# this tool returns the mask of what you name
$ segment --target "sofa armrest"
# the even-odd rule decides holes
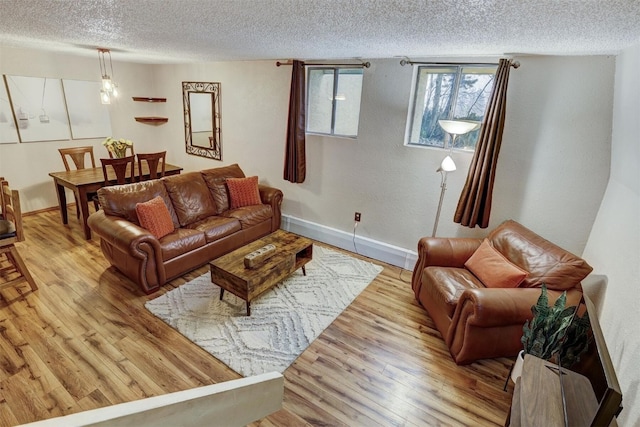
[[[412,286],[417,298],[421,285],[422,272],[425,267],[432,266],[453,267],[460,268],[464,267],[464,264],[480,245],[483,239],[475,238],[452,238],[424,237],[418,241],[418,260],[414,268],[412,279]]]
[[[459,299],[452,321],[452,326],[449,331],[449,335],[455,332],[455,324],[469,323],[477,326],[487,327],[500,326],[508,324],[517,324],[524,325],[525,321],[532,317],[531,307],[536,304],[537,300],[541,293],[540,288],[484,288],[482,289],[468,289],[464,291]],[[555,300],[556,296],[549,293],[549,300]]]
[[[459,298],[445,341],[455,361],[459,364],[468,363],[481,358],[507,356],[517,353],[522,347],[520,340],[524,323],[533,317],[531,307],[535,305],[541,293],[541,288],[479,288],[465,290]],[[582,293],[577,287],[567,291],[567,306],[577,305],[580,301]],[[548,290],[549,304],[553,304],[563,292]]]
[[[271,230],[273,232],[280,228],[281,222],[281,207],[283,199],[283,195],[282,191],[276,188],[270,187],[265,185],[259,184],[259,190],[260,196],[262,203],[270,205],[272,208],[273,214]]]
[[[103,210],[100,210],[90,215],[87,222],[90,228],[102,239],[122,252],[131,254],[132,256],[139,257],[138,251],[134,248],[143,242],[148,243],[159,251],[161,251],[160,245],[157,239],[147,230],[123,218],[115,216],[106,215]]]

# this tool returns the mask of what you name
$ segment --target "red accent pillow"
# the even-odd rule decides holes
[[[516,288],[530,273],[513,264],[503,255],[490,245],[489,240],[485,239],[479,247],[465,263],[465,267],[473,273],[486,287],[495,288]]]
[[[227,178],[226,181],[230,198],[230,209],[235,209],[241,207],[262,204],[258,187],[258,176],[250,176],[252,177],[240,178]]]
[[[169,234],[174,231],[174,225],[167,207],[161,197],[158,196],[144,203],[137,203],[135,207],[136,212],[140,225],[152,233],[155,237],[159,239]]]

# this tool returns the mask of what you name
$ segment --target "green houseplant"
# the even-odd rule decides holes
[[[516,359],[516,364],[522,363],[525,354],[530,354],[545,360],[555,359],[561,367],[569,367],[579,361],[581,354],[587,350],[590,340],[588,333],[590,326],[588,315],[586,311],[582,317],[577,314],[578,306],[566,307],[566,291],[550,307],[546,287],[543,283],[541,293],[536,304],[532,307],[533,319],[526,321],[523,327],[523,335],[521,339],[523,349]],[[513,366],[512,379],[518,378],[521,367]]]

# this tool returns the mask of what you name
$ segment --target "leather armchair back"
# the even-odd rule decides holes
[[[592,267],[583,259],[563,249],[533,232],[522,225],[512,220],[507,220],[489,234],[488,238],[492,245],[496,249],[516,265],[529,272],[529,276],[525,279],[519,287],[540,287],[544,282],[549,290],[568,290],[573,288],[580,287],[580,282],[592,271]]]

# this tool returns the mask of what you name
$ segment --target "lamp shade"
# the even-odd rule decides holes
[[[439,125],[448,133],[454,135],[462,135],[477,129],[480,127],[480,123],[472,121],[460,120],[438,120]]]
[[[452,172],[456,170],[456,166],[455,163],[452,158],[448,154],[442,161],[439,168],[438,167],[437,172]]]

